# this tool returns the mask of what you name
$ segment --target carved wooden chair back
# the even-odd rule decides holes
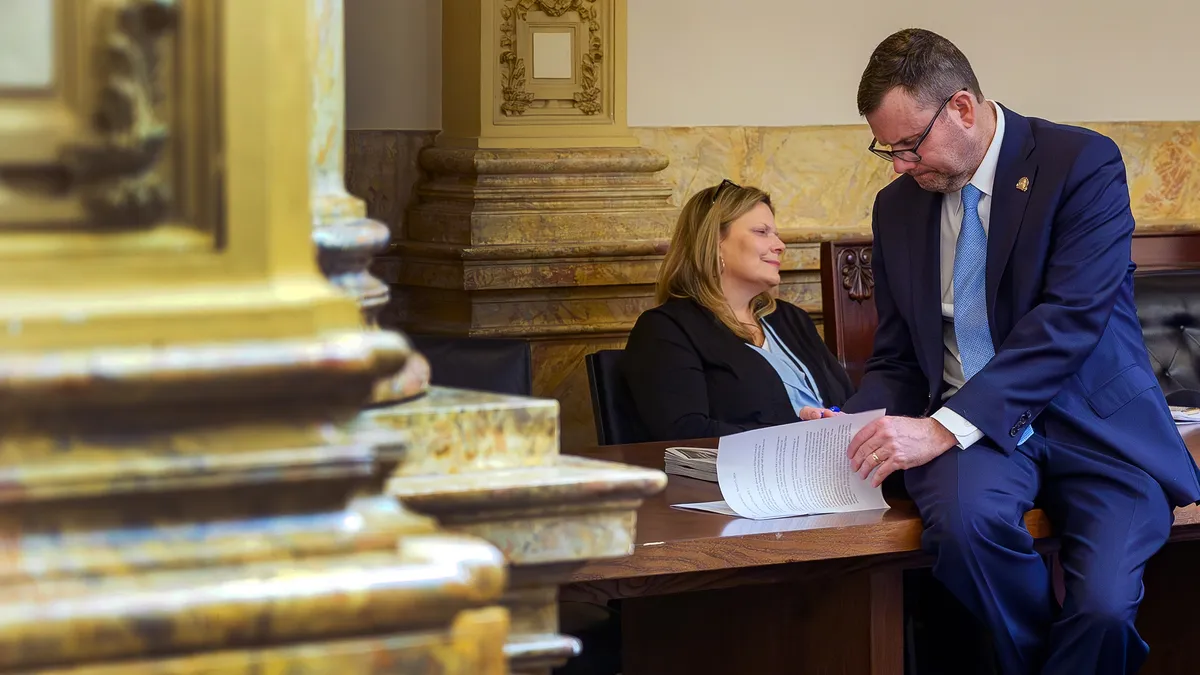
[[[872,247],[870,238],[827,242],[821,245],[820,275],[823,298],[823,330],[826,343],[845,368],[855,386],[860,383],[866,362],[871,355],[877,318],[874,297],[874,281],[871,265]]]

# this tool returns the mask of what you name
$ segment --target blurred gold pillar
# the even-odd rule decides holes
[[[0,566],[0,671],[106,674],[299,672],[317,674],[405,672],[420,667],[448,673],[502,675],[509,613],[495,604],[507,584],[500,551],[479,539],[445,532],[381,491],[405,443],[402,433],[357,418],[376,381],[403,368],[411,352],[400,334],[363,329],[359,308],[323,278],[314,260],[309,193],[310,84],[307,5],[286,0],[13,0],[0,4],[0,36],[6,55],[0,74],[0,379],[0,534],[7,564]]]

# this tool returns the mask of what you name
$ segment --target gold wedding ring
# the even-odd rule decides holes
[[[870,457],[873,461],[875,465],[877,465],[881,464],[881,461],[877,454],[878,453],[872,453]]]

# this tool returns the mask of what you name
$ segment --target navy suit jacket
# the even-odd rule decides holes
[[[1005,129],[992,195],[986,269],[986,296],[995,357],[944,404],[980,428],[991,447],[1010,454],[1028,424],[1047,439],[1096,449],[1142,468],[1160,484],[1176,506],[1200,500],[1198,470],[1174,424],[1148,358],[1134,304],[1131,250],[1134,227],[1123,160],[1114,141],[1095,132],[1019,115],[1005,108]],[[940,220],[943,195],[923,190],[910,176],[900,176],[878,193],[873,210],[873,268],[879,325],[860,389],[844,407],[851,412],[884,407],[893,415],[929,415],[943,405],[943,333],[940,303]]]

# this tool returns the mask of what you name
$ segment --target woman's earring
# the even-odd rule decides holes
[[[723,273],[725,269],[725,263],[723,257],[724,256],[719,256],[719,273]]]

